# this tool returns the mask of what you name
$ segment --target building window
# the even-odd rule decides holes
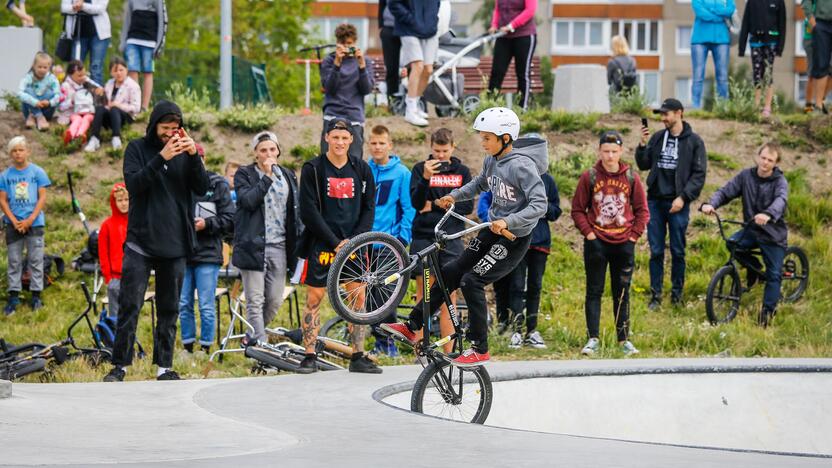
[[[660,52],[660,25],[658,21],[640,20],[613,20],[611,23],[611,36],[622,35],[626,38],[630,46],[631,53],[635,55],[644,54],[656,54]]]
[[[605,40],[605,21],[585,20],[564,20],[560,19],[553,22],[554,33],[551,52],[568,55],[597,54],[609,54],[609,41]]]
[[[658,105],[660,101],[660,75],[658,71],[646,71],[642,72],[638,72],[639,78],[639,88],[649,104],[652,105]]]
[[[318,17],[316,18],[310,18],[306,23],[306,28],[311,34],[310,42],[314,43],[323,42],[325,43],[334,42],[334,33],[337,26],[343,23],[349,23],[355,26],[358,34],[357,44],[360,49],[367,49],[368,41],[369,19],[365,18],[348,18],[326,17]]]
[[[799,103],[805,102],[806,98],[806,90],[808,79],[808,74],[795,74],[795,100]]]
[[[795,42],[795,55],[799,57],[806,57],[806,51],[804,47],[804,25],[803,21],[797,21],[795,27],[795,35],[796,33]]]
[[[675,97],[680,101],[686,106],[691,105],[691,78],[687,77],[683,77],[681,78],[677,78],[675,84]]]
[[[692,26],[679,26],[676,30],[676,55],[690,55],[690,51],[692,30]]]

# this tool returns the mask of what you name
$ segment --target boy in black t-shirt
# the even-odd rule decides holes
[[[375,204],[375,183],[369,167],[362,159],[347,155],[352,138],[349,123],[342,119],[335,119],[325,137],[328,144],[328,152],[304,164],[301,173],[299,198],[301,218],[305,226],[298,256],[306,259],[300,281],[307,286],[307,301],[303,316],[303,338],[307,355],[300,365],[302,372],[313,372],[317,370],[315,346],[320,325],[319,308],[325,292],[328,271],[337,252],[353,236],[372,230]],[[363,354],[366,326],[353,325],[351,329],[353,354],[349,368],[351,372],[381,373],[381,369]]]

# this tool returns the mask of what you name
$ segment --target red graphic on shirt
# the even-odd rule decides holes
[[[337,178],[331,177],[327,179],[327,196],[331,198],[346,199],[350,199],[355,197],[354,178]]]
[[[462,186],[463,178],[461,174],[436,174],[431,176],[429,184],[430,188],[458,188]]]

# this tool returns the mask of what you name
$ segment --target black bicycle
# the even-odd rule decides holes
[[[735,318],[739,310],[741,296],[759,282],[764,282],[765,274],[762,259],[762,253],[759,248],[747,249],[740,249],[742,237],[736,240],[726,236],[724,224],[734,224],[740,226],[744,236],[750,223],[731,220],[724,220],[714,211],[720,234],[729,252],[728,261],[713,276],[707,289],[706,298],[706,313],[711,324],[728,323]],[[799,246],[789,245],[786,250],[782,269],[781,296],[783,302],[795,302],[802,296],[807,287],[809,279],[809,262],[806,254]],[[740,266],[745,268],[749,274],[744,288],[740,275]]]
[[[463,350],[464,331],[456,308],[450,300],[450,292],[445,285],[438,259],[438,251],[445,248],[446,242],[492,226],[490,222],[478,224],[454,212],[452,205],[434,229],[436,241],[418,253],[408,256],[403,245],[394,236],[379,232],[364,233],[352,239],[339,250],[329,271],[327,285],[328,296],[337,314],[350,323],[367,325],[378,322],[389,314],[400,304],[406,293],[411,272],[422,263],[424,283],[424,331],[422,341],[416,344],[415,351],[425,367],[413,387],[410,410],[443,418],[481,424],[485,422],[491,408],[493,393],[490,376],[484,366],[461,368],[451,365],[451,360]],[[448,307],[454,330],[452,334],[431,342],[431,316],[433,311],[429,310],[431,274],[442,291],[443,298]],[[451,216],[473,226],[449,235],[440,229]],[[448,355],[442,352],[442,346],[453,339],[455,352]],[[513,234],[503,230],[503,236],[513,239]]]

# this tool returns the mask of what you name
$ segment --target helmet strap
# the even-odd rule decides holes
[[[512,144],[512,140],[510,136],[507,143],[503,137],[505,134],[499,136],[500,140],[501,140],[502,146],[499,152],[491,156],[498,158],[504,154],[506,149]]]

